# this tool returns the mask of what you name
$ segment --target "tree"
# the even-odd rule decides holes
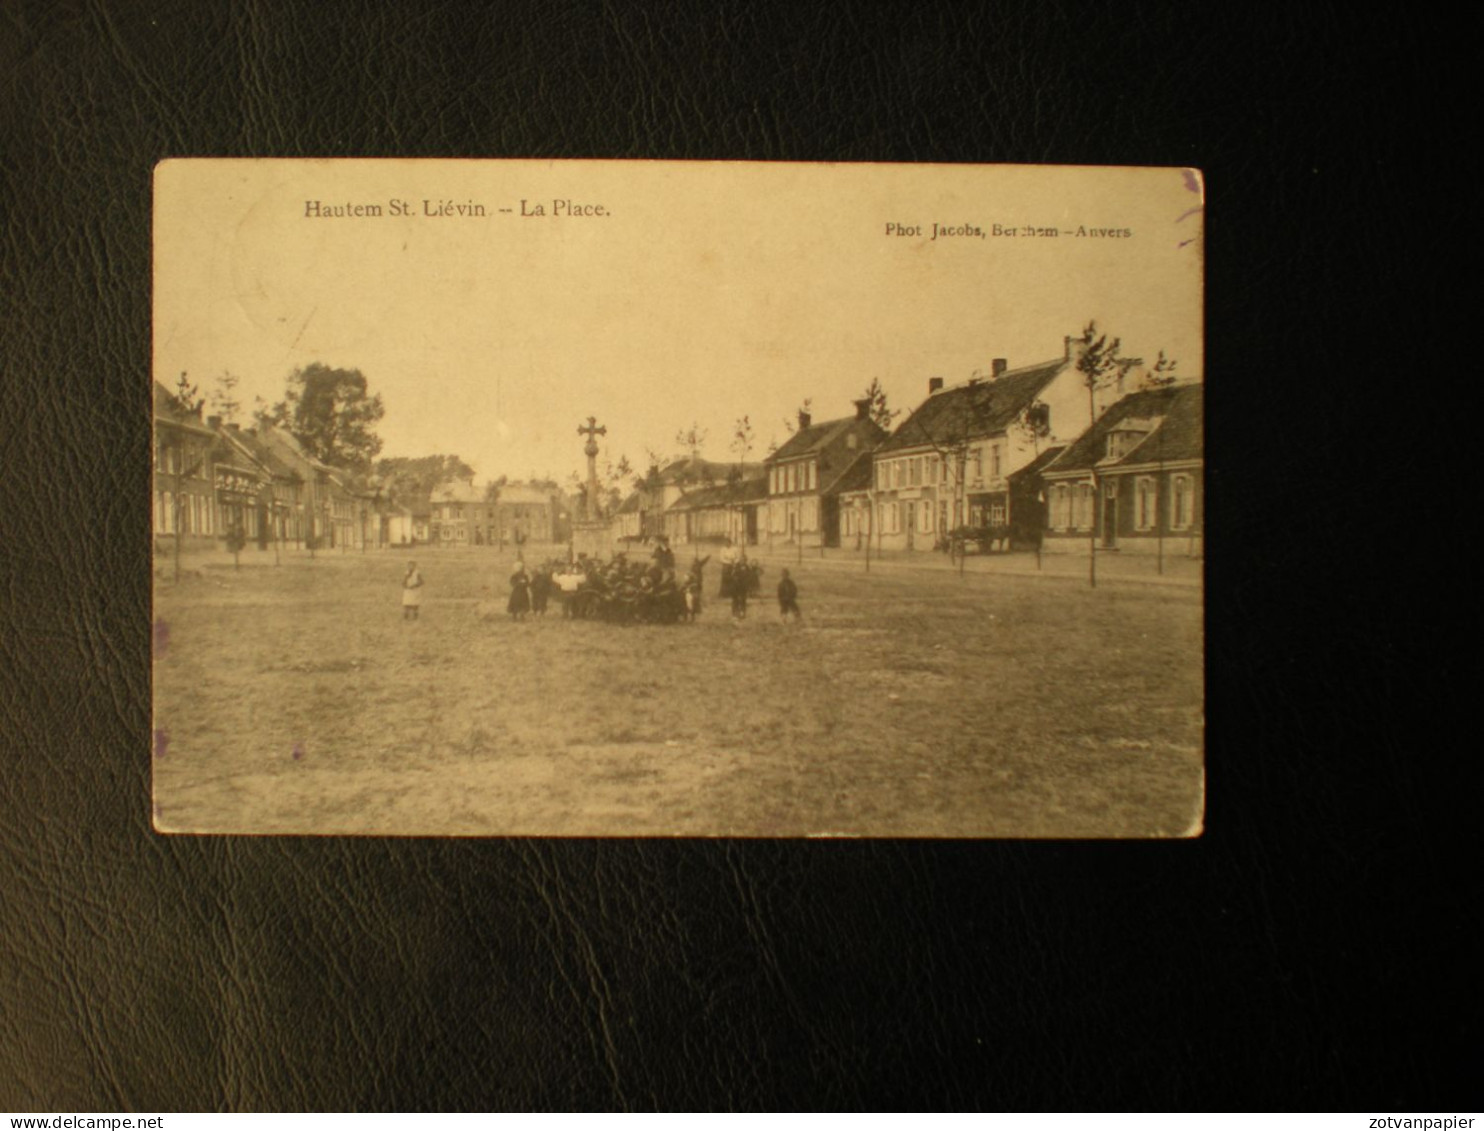
[[[704,446],[708,434],[706,430],[701,429],[698,422],[693,422],[689,428],[678,431],[675,440],[676,445],[680,448],[683,455],[698,456]]]
[[[1050,436],[1049,407],[1039,400],[1035,400],[1022,407],[1011,427],[1015,435],[1025,443],[1029,444],[1032,450],[1033,461],[1040,456],[1040,442]],[[1032,532],[1035,544],[1037,569],[1042,569],[1042,539],[1045,522],[1044,500],[1038,499],[1033,521]],[[1007,512],[1006,519],[1013,526],[1014,515]],[[1011,495],[1007,492],[1007,501]]]
[[[1141,358],[1126,358],[1121,355],[1121,340],[1115,337],[1110,342],[1107,335],[1098,333],[1095,321],[1090,320],[1084,330],[1075,367],[1088,394],[1089,414],[1089,428],[1095,425],[1098,417],[1097,397],[1130,369],[1143,363]],[[1089,573],[1090,587],[1096,587],[1097,517],[1101,502],[1097,466],[1095,461],[1091,469],[1093,520],[1090,525],[1089,544]]]
[[[885,431],[890,433],[895,418],[900,414],[900,410],[891,410],[888,406],[887,395],[881,385],[880,379],[874,376],[862,397],[871,401],[869,412],[870,419]]]
[[[616,464],[609,460],[605,460],[604,477],[608,484],[607,497],[608,510],[615,511],[622,504],[623,498],[622,491],[623,485],[633,474],[633,468],[626,455],[621,455]]]
[[[428,495],[442,483],[469,480],[474,477],[475,469],[455,454],[438,454],[420,457],[392,457],[379,459],[375,466],[376,473],[387,483],[389,493],[394,489],[399,496]]]
[[[187,372],[182,370],[175,388],[169,395],[171,406],[180,414],[190,416],[198,415],[204,402],[195,385],[189,382]]]
[[[754,431],[747,414],[735,421],[730,447],[737,456],[736,466],[731,477],[734,482],[740,481],[745,463],[754,445]]]
[[[382,447],[382,441],[373,428],[385,415],[381,395],[369,395],[367,378],[357,369],[334,369],[317,362],[294,371],[289,377],[284,399],[272,407],[272,422],[288,429],[311,456],[333,467],[359,471],[368,470]]]
[[[242,407],[236,391],[241,379],[239,376],[224,370],[223,374],[216,379],[216,386],[211,395],[211,403],[216,415],[220,416],[225,423],[234,423]]]
[[[1164,388],[1175,384],[1179,378],[1174,372],[1178,364],[1176,360],[1167,358],[1164,350],[1160,349],[1155,365],[1145,372],[1141,382],[1141,388]]]

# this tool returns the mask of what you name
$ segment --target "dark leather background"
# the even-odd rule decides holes
[[[1462,191],[1431,179],[1432,209],[1415,197],[1420,125],[1438,112],[1431,42],[1399,13],[1383,28],[1352,14],[1251,14],[1176,4],[853,7],[849,5],[143,3],[100,2],[0,6],[0,288],[3,664],[0,680],[0,1109],[455,1107],[1309,1107],[1381,1110],[1465,1102],[1460,1054],[1479,1040],[1469,952],[1478,942],[1477,885],[1454,875],[1473,823],[1449,807],[1466,743],[1432,728],[1432,675],[1440,666],[1435,557],[1391,526],[1404,454],[1431,455],[1424,423],[1440,406],[1403,379],[1470,356],[1434,301],[1445,293],[1414,220],[1456,218]],[[167,155],[463,155],[1192,164],[1209,176],[1210,830],[1200,842],[1164,844],[593,842],[155,837],[148,824],[148,412],[151,165]],[[1391,562],[1435,603],[1399,602]],[[1413,490],[1407,522],[1429,523],[1440,508]]]

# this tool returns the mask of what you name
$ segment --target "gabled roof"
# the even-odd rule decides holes
[[[217,460],[219,464],[226,463],[239,469],[250,469],[255,473],[273,475],[273,469],[269,462],[267,453],[246,434],[231,428],[224,428],[217,432],[223,451],[230,453],[228,460]]]
[[[1186,460],[1200,460],[1203,455],[1203,386],[1199,381],[1132,393],[1111,405],[1091,428],[1066,449],[1045,471],[1048,476],[1089,471],[1095,466],[1100,470],[1115,470],[1125,467]],[[1120,458],[1107,458],[1107,437],[1122,424],[1152,417],[1159,422],[1139,443]]]
[[[715,483],[725,482],[728,476],[738,465],[734,463],[723,463],[687,456],[672,461],[660,468],[659,477],[663,485],[677,485],[687,482],[703,482],[709,480]],[[762,464],[745,463],[740,465],[744,476],[754,474],[761,470]]]
[[[860,452],[831,483],[827,484],[822,490],[821,494],[837,494],[868,488],[871,484],[873,472],[872,450],[865,450]]]
[[[766,478],[747,478],[737,482],[693,490],[683,495],[670,506],[670,511],[682,511],[721,506],[733,506],[764,501],[768,495]]]
[[[773,464],[809,455],[826,448],[858,424],[870,425],[863,431],[885,435],[884,431],[867,418],[852,416],[829,421],[811,424],[807,427],[800,429],[764,462]]]
[[[893,434],[876,449],[879,454],[920,446],[950,444],[966,439],[990,436],[1003,432],[1069,363],[1065,357],[1009,371],[996,378],[971,382],[931,394]]]

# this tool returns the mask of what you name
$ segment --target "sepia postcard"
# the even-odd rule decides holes
[[[709,162],[177,159],[155,168],[152,368],[153,820],[161,833],[426,836],[1140,838],[1199,836],[1204,819],[1203,177],[1197,169]]]

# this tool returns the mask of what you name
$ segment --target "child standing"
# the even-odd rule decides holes
[[[421,601],[421,589],[424,583],[414,561],[410,563],[402,581],[402,604],[404,616],[404,620],[417,620]]]

